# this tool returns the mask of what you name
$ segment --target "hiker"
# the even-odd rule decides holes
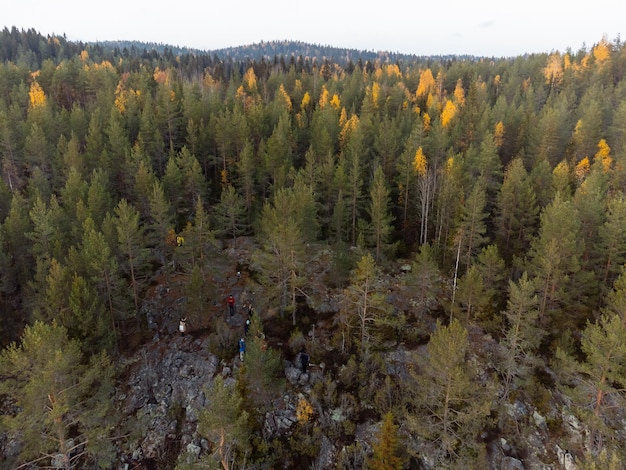
[[[300,360],[302,373],[307,373],[307,369],[309,364],[309,356],[304,349],[303,349],[300,354]]]
[[[187,327],[186,324],[186,318],[182,318],[179,323],[179,331],[181,334],[181,336],[184,336]]]
[[[249,317],[248,319],[246,319],[244,326],[244,335],[247,335],[251,324],[251,321]]]
[[[243,362],[244,355],[246,348],[244,338],[240,338],[239,343],[239,353],[240,361]]]
[[[231,317],[234,313],[235,307],[235,300],[232,294],[228,296],[228,300],[229,314]]]

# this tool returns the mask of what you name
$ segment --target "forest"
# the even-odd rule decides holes
[[[63,37],[5,28],[0,34],[0,462],[3,468],[221,469],[326,468],[348,469],[537,468],[620,469],[626,467],[626,133],[626,45],[605,37],[589,48],[508,58],[356,56],[355,50],[338,58],[290,54],[286,43],[281,56],[225,58],[197,51],[69,42]],[[135,360],[194,339],[215,368],[201,380],[193,403],[169,396],[166,413],[174,429],[169,440],[150,457],[142,443],[147,429],[139,410],[119,406],[139,381],[131,372]],[[244,302],[255,306],[245,330],[245,359],[237,353]],[[234,319],[226,317],[225,296],[236,291],[238,312]],[[267,423],[279,404],[292,413],[274,428]],[[160,391],[146,399],[145,409],[162,404]],[[191,333],[178,337],[178,319],[188,320]]]

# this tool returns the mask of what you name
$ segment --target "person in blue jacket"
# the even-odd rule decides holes
[[[240,338],[239,343],[239,356],[241,361],[243,362],[244,355],[246,348],[246,346],[244,338]]]

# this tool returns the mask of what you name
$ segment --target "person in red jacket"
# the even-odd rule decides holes
[[[227,300],[229,309],[229,314],[231,317],[234,313],[235,307],[235,300],[232,294],[230,294]]]

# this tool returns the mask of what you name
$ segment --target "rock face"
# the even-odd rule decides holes
[[[127,456],[123,460],[133,462],[160,459],[169,448],[170,453],[181,450],[198,456],[207,445],[198,438],[196,430],[199,410],[205,406],[205,390],[218,370],[219,364],[218,358],[208,352],[207,340],[195,339],[190,336],[173,335],[156,337],[153,342],[127,361],[127,375],[130,379],[124,392],[120,391],[117,398],[126,417],[135,420],[141,428],[138,434],[143,437],[132,443]]]

